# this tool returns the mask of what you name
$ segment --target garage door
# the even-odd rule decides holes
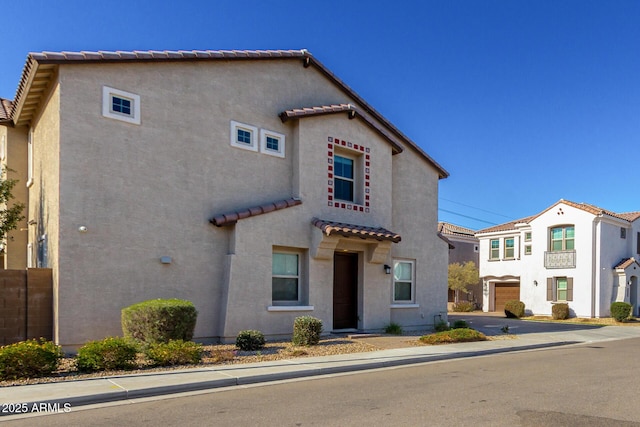
[[[520,284],[506,283],[496,283],[495,286],[495,297],[494,310],[502,312],[504,309],[505,303],[510,300],[520,300]]]

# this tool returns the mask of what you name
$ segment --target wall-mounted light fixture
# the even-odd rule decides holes
[[[86,233],[87,231],[87,227],[85,226],[79,226],[78,231],[82,233]]]
[[[389,265],[385,264],[384,267],[385,274],[390,274],[391,272],[391,267]]]
[[[537,280],[534,280],[533,282],[534,286],[538,286],[538,284]]]

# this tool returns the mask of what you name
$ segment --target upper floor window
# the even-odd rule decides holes
[[[278,157],[285,157],[285,136],[282,134],[262,129],[260,131],[260,140],[261,152]]]
[[[104,86],[103,89],[103,106],[102,113],[104,117],[106,117],[134,124],[140,124],[140,96],[132,93]]]
[[[626,228],[622,227],[620,229],[620,238],[622,239],[626,239]]]
[[[253,151],[258,151],[258,145],[257,141],[258,135],[258,131],[257,127],[241,123],[234,121],[230,121],[230,144],[235,147]]]
[[[336,199],[352,202],[354,202],[354,189],[355,185],[354,170],[355,163],[354,159],[339,155],[334,155],[334,195]]]
[[[524,235],[524,239],[526,242],[530,242],[532,239],[532,232],[525,232]]]
[[[490,259],[495,260],[495,259],[499,259],[499,239],[491,239],[490,242]]]
[[[504,248],[504,258],[507,259],[511,259],[515,258],[515,239],[512,237],[508,237],[510,238],[505,238],[504,243],[505,243]]]
[[[550,251],[557,251],[574,250],[574,239],[575,233],[573,224],[567,226],[555,227],[551,228],[550,233]]]

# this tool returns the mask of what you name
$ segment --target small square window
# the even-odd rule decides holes
[[[525,232],[524,235],[524,239],[526,242],[530,242],[532,239],[532,232]]]
[[[260,140],[261,152],[267,154],[275,156],[285,158],[285,136],[279,133],[261,129],[260,134]]]
[[[257,127],[233,121],[230,121],[230,145],[236,147],[251,151],[258,151],[257,137],[258,133]]]
[[[103,116],[106,117],[134,124],[140,124],[140,96],[135,94],[104,86],[103,89]]]
[[[532,253],[532,246],[530,245],[525,245],[524,250],[524,254],[527,255],[531,255]]]

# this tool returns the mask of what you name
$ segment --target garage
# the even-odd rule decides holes
[[[494,311],[500,312],[504,311],[504,307],[506,302],[510,300],[520,300],[520,283],[496,283],[494,287]]]

